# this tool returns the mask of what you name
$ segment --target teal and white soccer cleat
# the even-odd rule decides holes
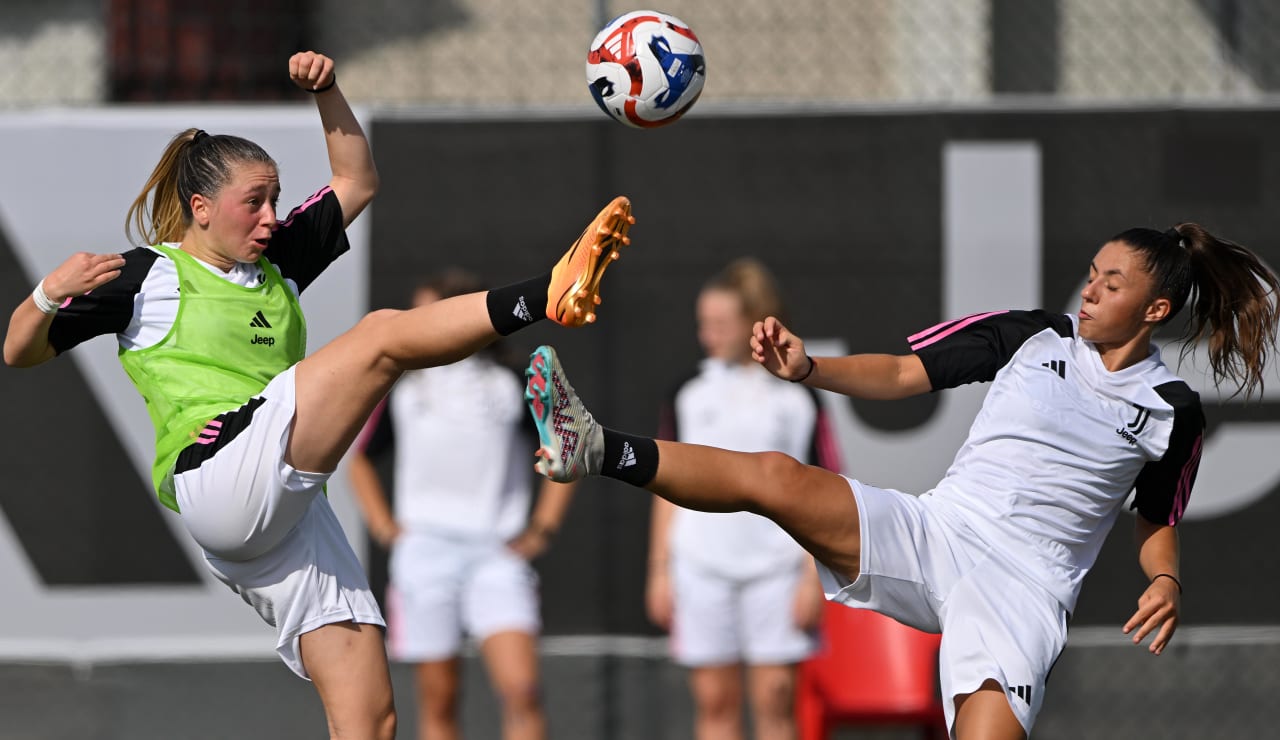
[[[539,473],[559,483],[576,480],[600,472],[604,451],[603,430],[587,410],[566,378],[555,351],[551,346],[542,345],[532,353],[526,374],[527,380],[525,396],[534,419],[540,440],[539,459],[535,466]]]

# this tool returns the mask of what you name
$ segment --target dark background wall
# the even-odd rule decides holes
[[[543,324],[506,342],[515,363],[541,341],[559,346],[579,390],[606,423],[640,432],[654,432],[661,397],[699,358],[692,322],[694,295],[703,281],[731,258],[751,253],[765,260],[780,277],[797,331],[809,337],[838,337],[859,350],[902,351],[902,337],[942,318],[942,146],[950,140],[1037,141],[1042,159],[1043,294],[1047,308],[1063,308],[1099,244],[1126,227],[1194,219],[1280,263],[1273,216],[1277,203],[1277,110],[1146,110],[1061,112],[921,111],[778,118],[692,118],[668,130],[632,132],[607,121],[449,122],[376,116],[371,130],[385,187],[372,213],[371,301],[374,306],[403,306],[417,277],[449,265],[469,266],[497,285],[545,271],[609,197],[625,192],[636,207],[635,243],[607,278],[600,323],[574,332]],[[1270,542],[1280,498],[1274,492],[1247,509],[1223,517],[1183,523],[1185,618],[1174,647],[1156,659],[1118,634],[1142,585],[1124,523],[1113,533],[1085,590],[1036,733],[1043,738],[1267,737],[1273,728],[1280,599],[1270,587],[1280,573]],[[554,549],[540,561],[547,632],[542,660],[553,735],[568,738],[688,738],[691,720],[684,673],[665,660],[662,642],[631,637],[654,632],[643,618],[642,598],[649,502],[646,495],[603,480],[585,484]],[[196,574],[180,556],[159,565],[136,554],[174,552],[168,530],[140,512],[129,537],[101,540],[94,532],[115,530],[130,505],[77,502],[85,474],[133,482],[110,429],[72,365],[52,380],[2,375],[6,483],[0,505],[49,591],[68,585],[184,587]],[[0,738],[311,737],[324,729],[315,693],[277,661],[111,660],[89,654],[68,662],[0,664]],[[59,468],[61,448],[27,444],[28,419],[65,418],[95,433],[77,440],[84,465],[59,471],[69,490],[51,493],[38,472]],[[919,428],[939,410],[934,398],[854,405],[863,420],[885,430]],[[472,736],[495,736],[497,715],[478,662],[468,654],[464,718]],[[1275,423],[1280,411],[1270,402],[1207,408],[1211,426]],[[0,241],[0,288],[17,299],[27,291],[11,244]],[[409,668],[394,666],[404,737],[415,719]]]
[[[517,363],[539,342],[558,346],[577,388],[599,418],[611,426],[651,434],[663,394],[698,360],[692,302],[701,283],[734,256],[755,255],[774,268],[789,300],[793,326],[804,336],[844,338],[856,350],[902,351],[904,336],[940,320],[942,146],[952,140],[1032,140],[1041,147],[1043,175],[1043,293],[1048,308],[1061,308],[1081,280],[1096,249],[1112,235],[1135,224],[1162,228],[1192,219],[1280,264],[1272,217],[1279,200],[1275,111],[1147,110],[1142,111],[881,113],[815,117],[745,118],[696,117],[664,131],[632,132],[607,121],[455,122],[383,118],[372,126],[384,188],[373,211],[371,299],[374,306],[403,305],[417,277],[449,265],[464,265],[498,285],[545,271],[601,205],[620,192],[632,198],[637,219],[633,244],[606,280],[599,324],[575,332],[544,324],[507,341]],[[642,600],[649,501],[646,495],[606,481],[585,484],[554,550],[540,564],[549,633],[647,632]],[[1245,512],[1184,525],[1184,575],[1196,594],[1183,605],[1188,623],[1275,623],[1280,600],[1249,585],[1276,579],[1280,566],[1268,551],[1269,523],[1280,513],[1280,497],[1273,494]],[[1086,586],[1074,624],[1120,625],[1129,615],[1142,583],[1123,518]],[[856,413],[884,429],[909,428],[926,422],[937,404],[926,398],[892,404],[859,401]],[[1276,421],[1280,411],[1274,403],[1208,408],[1210,423]]]

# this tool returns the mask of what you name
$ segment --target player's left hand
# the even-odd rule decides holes
[[[1151,583],[1138,600],[1138,608],[1134,615],[1125,623],[1123,630],[1125,634],[1133,634],[1133,644],[1138,645],[1150,634],[1156,633],[1148,648],[1151,653],[1159,655],[1169,643],[1177,627],[1179,620],[1180,593],[1176,583],[1168,578],[1158,578]]]
[[[334,79],[334,63],[331,58],[313,51],[295,53],[289,60],[289,71],[291,79],[297,86],[304,90],[311,91],[328,86]]]
[[[801,579],[797,586],[792,606],[792,616],[794,625],[801,630],[813,630],[819,626],[826,600],[819,580],[814,573],[807,573]]]
[[[507,542],[507,547],[519,556],[527,561],[532,561],[546,552],[550,545],[552,536],[548,529],[531,523],[520,533]]]

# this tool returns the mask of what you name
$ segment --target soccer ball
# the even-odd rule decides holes
[[[587,57],[586,74],[591,94],[602,110],[619,122],[637,128],[653,128],[674,122],[692,106],[701,93],[705,79],[705,63],[701,45],[691,28],[674,16],[654,11],[641,10],[627,13],[608,23],[591,42]]]

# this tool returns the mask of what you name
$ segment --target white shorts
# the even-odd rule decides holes
[[[213,573],[277,629],[277,653],[297,675],[308,678],[299,651],[299,635],[327,624],[347,621],[385,625],[365,574],[322,490],[329,475],[298,471],[283,461],[295,409],[293,367],[271,381],[261,394],[239,409],[220,415],[206,428],[217,432],[214,443],[190,446],[175,464],[174,486],[184,526],[205,552],[207,563]]]
[[[414,663],[444,660],[459,654],[465,633],[480,642],[497,633],[511,631],[535,635],[540,631],[537,576],[530,564],[499,541],[445,535],[437,532],[406,531],[394,542],[389,567],[390,583],[388,602],[390,653],[395,659]]]
[[[917,497],[899,492],[877,488],[849,479],[859,510],[861,541],[860,575],[854,582],[818,564],[828,598],[852,607],[872,609],[921,630],[942,634],[939,662],[940,689],[949,727],[954,727],[955,697],[976,691],[989,678],[1003,686],[1010,706],[1028,735],[1043,702],[1045,685],[1054,663],[1066,644],[1068,613],[1058,600],[1011,565],[996,556],[964,525],[939,515],[929,496]]]
[[[687,667],[703,667],[741,663],[753,665],[782,665],[796,663],[812,654],[816,646],[815,634],[796,627],[793,614],[794,599],[802,574],[799,564],[761,577],[734,579],[700,568],[686,558],[671,558],[671,567],[674,607],[670,646],[674,660]]]

